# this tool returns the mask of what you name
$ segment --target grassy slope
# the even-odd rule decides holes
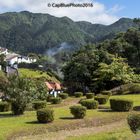
[[[46,73],[48,72],[42,72],[38,70],[34,70],[22,68],[20,69],[19,70],[20,75],[31,78],[39,78],[43,77],[47,79],[45,80],[49,80],[58,82],[58,81],[54,76],[50,76],[50,75]]]
[[[38,124],[36,121],[36,114],[34,111],[28,112],[25,113],[25,115],[16,117],[9,116],[9,113],[0,113],[0,140],[5,140],[7,137],[16,135],[17,136],[24,136],[24,135],[28,137],[31,133],[33,139],[35,138],[37,134],[41,133],[39,136],[39,138],[43,135],[41,134],[48,135],[47,130],[54,132],[60,130],[69,130],[78,128],[83,127],[82,124],[87,127],[97,126],[104,125],[109,123],[118,121],[122,119],[125,119],[126,117],[129,113],[125,112],[110,112],[99,110],[89,110],[88,109],[86,118],[83,120],[78,120],[72,119],[72,115],[70,114],[69,109],[70,104],[66,105],[65,103],[64,106],[57,107],[53,106],[55,112],[55,121],[51,124]],[[101,139],[97,139],[99,140],[103,140],[101,138],[103,137],[107,138],[104,140],[108,140],[112,136],[117,138],[120,133],[120,131],[116,132],[116,131],[112,133],[111,132],[109,133],[98,134],[93,137],[96,137]],[[121,98],[125,97],[126,98],[132,98],[137,103],[134,105],[140,105],[140,99],[139,102],[140,96],[140,95],[124,95],[126,96],[121,96]],[[124,130],[123,128],[124,133],[123,134],[127,136],[129,133],[130,137],[133,134],[128,131],[128,126],[124,126]],[[88,137],[91,137],[92,140],[93,136],[94,135],[89,135],[91,136],[82,136],[83,139],[80,140],[84,140]],[[67,99],[64,103],[71,102],[73,105],[72,100],[74,99]],[[71,140],[75,139],[79,140],[79,138],[72,137]],[[51,105],[47,105],[51,107],[53,107]],[[117,140],[115,138],[111,140]]]

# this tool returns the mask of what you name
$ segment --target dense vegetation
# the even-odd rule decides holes
[[[124,18],[113,24],[109,26],[99,25],[93,24],[86,22],[75,22],[70,19],[66,17],[59,18],[46,14],[35,14],[25,11],[18,13],[15,12],[11,13],[5,13],[0,15],[0,46],[2,46],[21,53],[27,53],[31,52],[44,54],[45,53],[47,49],[52,48],[54,47],[59,48],[63,42],[67,42],[72,48],[69,49],[73,49],[77,47],[85,45],[87,43],[93,42],[101,40],[105,40],[103,39],[112,37],[116,32],[125,31],[132,26],[134,27],[137,25],[130,19],[126,19]],[[69,48],[67,44],[63,47]]]
[[[128,29],[126,33],[117,34],[115,38],[111,40],[107,40],[102,43],[95,45],[88,45],[82,48],[78,51],[74,53],[70,61],[63,67],[64,77],[64,82],[66,86],[67,86],[70,93],[74,93],[76,91],[81,91],[85,93],[90,91],[95,92],[99,92],[99,91],[107,89],[108,90],[120,85],[133,82],[135,83],[139,83],[140,81],[139,71],[140,65],[139,57],[140,55],[140,44],[140,30],[138,29]]]

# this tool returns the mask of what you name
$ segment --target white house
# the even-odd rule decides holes
[[[24,56],[19,56],[18,59],[18,63],[33,63],[37,61],[36,59]]]
[[[28,64],[36,62],[37,60],[29,57],[18,55],[20,54],[11,53],[7,55],[6,56],[6,61],[7,61],[9,65],[14,65],[15,63],[19,64],[20,63],[30,63]]]
[[[6,56],[5,60],[8,64],[13,66],[14,64],[25,63],[30,63],[28,64],[36,62],[37,60],[34,58],[23,56],[15,53],[9,52],[8,53],[8,49],[0,47],[0,55],[3,54]]]

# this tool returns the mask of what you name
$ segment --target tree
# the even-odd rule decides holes
[[[33,99],[31,98],[34,90],[34,85],[33,85],[31,80],[26,78],[13,76],[11,77],[9,77],[9,82],[6,89],[4,90],[5,94],[8,98],[8,101],[10,101],[12,105],[12,110],[14,115],[22,115],[24,113],[27,103],[28,103]]]
[[[76,91],[88,92],[87,89],[92,90],[93,90],[93,85],[92,87],[93,79],[94,76],[93,71],[94,71],[98,68],[98,64],[101,62],[111,63],[110,62],[110,57],[108,53],[102,50],[100,50],[96,49],[95,45],[90,45],[86,46],[81,49],[73,55],[71,60],[64,66],[62,70],[64,74],[64,84],[67,86],[70,93],[74,93]]]
[[[100,85],[100,89],[101,89],[105,88],[110,89],[118,85],[119,85],[132,82],[134,81],[134,75],[135,75],[133,70],[125,61],[126,59],[119,57],[115,56],[117,57],[114,57],[112,62],[111,64],[101,63],[100,62],[99,67],[97,71],[95,72],[96,74],[95,84],[97,84],[99,88]]]

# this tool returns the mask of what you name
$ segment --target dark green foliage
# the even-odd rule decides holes
[[[81,119],[85,117],[86,113],[86,108],[82,106],[77,106],[79,105],[75,106],[77,105],[73,106],[71,106],[70,109],[71,114],[75,117],[73,118],[80,119]]]
[[[82,92],[76,92],[75,91],[74,96],[78,98],[84,95],[83,94]]]
[[[140,131],[140,114],[132,114],[128,116],[127,121],[129,125],[132,132],[136,134],[136,133]]]
[[[5,112],[10,110],[10,104],[7,102],[0,102],[0,112]]]
[[[62,102],[62,98],[58,97],[55,97],[51,98],[51,103],[54,104],[60,104]]]
[[[97,109],[98,107],[98,102],[93,99],[87,99],[82,101],[81,100],[81,105],[86,107],[88,109]]]
[[[68,94],[66,93],[59,93],[59,98],[60,96],[63,100],[64,99],[68,98]]]
[[[47,94],[47,100],[46,98],[47,102],[51,102],[51,100],[54,96],[50,94]]]
[[[47,103],[46,101],[37,101],[33,102],[33,108],[36,110],[43,108],[45,108]]]
[[[110,99],[110,105],[112,110],[117,111],[128,111],[132,110],[133,106],[133,101],[129,100],[121,99]]]
[[[11,104],[11,108],[14,115],[23,115],[26,108],[26,103],[23,102],[19,102],[19,100],[15,101],[14,100]]]
[[[102,62],[102,61],[107,63],[110,62],[110,58],[109,54],[102,50],[98,50],[94,44],[92,45],[88,45],[84,47],[80,50],[74,54],[73,54],[72,58],[67,65],[63,67],[64,79],[65,84],[68,88],[69,93],[71,93],[71,94],[77,91],[82,91],[83,93],[95,90],[95,88],[99,88],[96,86],[94,86],[93,79],[95,76],[95,72],[98,67],[99,63]]]
[[[35,85],[34,84],[35,88],[35,92],[33,96],[34,100],[42,100],[40,101],[46,100],[47,96],[48,89],[47,88],[46,83],[45,85],[45,80],[42,78],[43,79],[39,78],[41,79],[36,79],[38,80],[34,79],[34,83]]]
[[[101,91],[101,94],[111,96],[112,94],[112,92],[110,91]]]
[[[23,78],[24,77],[11,76],[13,77],[9,77],[8,85],[7,86],[4,91],[6,96],[7,96],[9,101],[11,101],[11,105],[13,114],[16,115],[22,115],[24,112],[27,104],[33,99],[32,96],[34,95],[35,87],[31,79]]]
[[[37,110],[37,119],[39,123],[48,123],[53,121],[54,119],[54,111],[52,109],[44,108],[43,109]]]
[[[80,99],[78,103],[81,104],[82,101],[87,99],[85,98],[81,98],[83,99]]]
[[[99,104],[106,104],[109,98],[109,96],[107,95],[98,95],[100,96],[96,96],[95,98],[96,102],[97,100]]]
[[[86,93],[86,98],[88,99],[92,99],[94,97],[94,93]]]
[[[6,87],[8,84],[8,80],[5,74],[3,73],[5,72],[0,71],[0,91],[4,91]]]
[[[32,52],[39,53],[44,53],[48,48],[58,46],[63,42],[71,42],[77,46],[81,46],[86,44],[87,43],[95,41],[103,40],[110,37],[113,38],[114,34],[121,31],[125,31],[130,27],[135,25],[131,19],[122,19],[112,25],[108,26],[100,25],[96,25],[86,22],[75,22],[70,19],[66,17],[59,18],[46,14],[36,14],[28,12],[22,12],[18,13],[8,13],[0,14],[0,46],[6,47],[12,49],[12,50],[24,53]],[[68,34],[65,33],[67,32]]]

